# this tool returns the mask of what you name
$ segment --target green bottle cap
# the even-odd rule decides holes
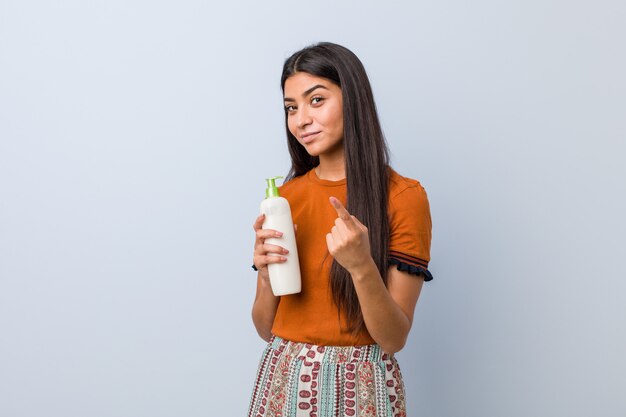
[[[278,197],[280,196],[277,186],[276,188],[275,180],[280,178],[284,178],[281,176],[278,176],[266,179],[268,187],[266,190],[266,198],[274,197]]]

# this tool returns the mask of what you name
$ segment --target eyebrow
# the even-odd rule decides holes
[[[318,84],[314,86],[305,91],[302,95],[302,97],[305,97],[311,93],[318,88],[328,89],[328,88],[320,84]],[[292,98],[285,97],[284,99],[285,103],[287,101],[296,101]]]

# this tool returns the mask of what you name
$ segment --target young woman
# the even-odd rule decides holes
[[[430,258],[431,222],[427,196],[419,181],[400,176],[388,165],[388,152],[377,114],[370,84],[362,63],[351,51],[337,44],[319,43],[298,51],[285,61],[281,81],[284,98],[287,136],[292,166],[280,192],[290,203],[295,225],[302,280],[302,293],[278,297],[271,292],[267,264],[287,261],[285,248],[265,243],[265,238],[280,237],[281,231],[262,229],[264,217],[259,215],[254,224],[256,236],[252,268],[258,270],[257,289],[252,315],[257,332],[268,344],[261,359],[248,413],[249,417],[280,416],[406,416],[404,385],[398,364],[393,354],[404,347],[412,323],[414,311],[423,283],[433,278],[427,268]]]

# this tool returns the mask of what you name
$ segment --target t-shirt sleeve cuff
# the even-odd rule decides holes
[[[419,262],[415,262],[410,259],[392,254],[388,259],[389,265],[396,265],[398,270],[409,273],[415,275],[423,275],[426,282],[433,280],[433,276],[427,268],[427,262],[423,261]]]

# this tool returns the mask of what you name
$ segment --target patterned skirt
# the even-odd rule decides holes
[[[377,344],[357,346],[321,346],[294,342],[273,336],[265,350],[260,361],[247,417],[342,417],[346,416],[369,417],[406,417],[404,384],[398,364],[394,356],[383,352]]]

